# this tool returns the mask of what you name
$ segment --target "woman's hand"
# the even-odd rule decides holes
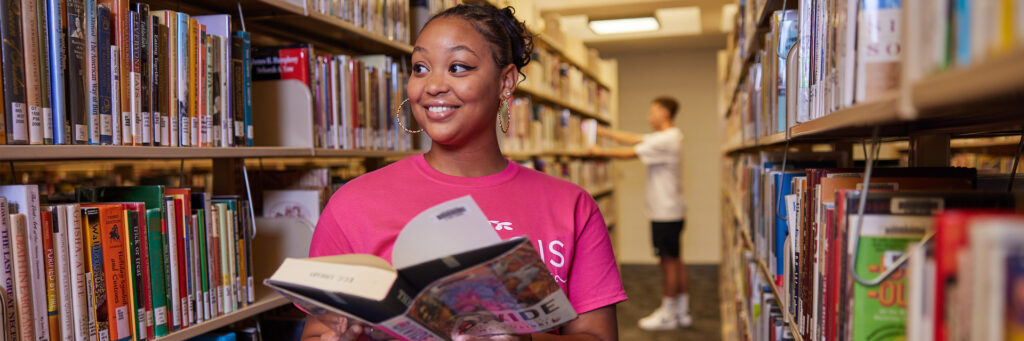
[[[357,341],[396,340],[384,332],[375,329],[371,326],[350,319],[339,315],[330,315],[322,314],[307,318],[302,337],[302,341]]]
[[[453,338],[454,341],[531,341],[532,337],[529,335],[509,335],[504,335],[482,336],[458,335]]]

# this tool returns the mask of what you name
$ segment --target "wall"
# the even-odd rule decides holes
[[[680,100],[680,109],[675,122],[684,134],[682,175],[685,201],[687,206],[686,225],[683,235],[683,258],[686,263],[710,264],[720,262],[721,197],[720,193],[720,131],[717,115],[717,64],[716,49],[692,51],[654,52],[608,55],[602,57],[618,59],[620,118],[619,129],[641,133],[651,132],[651,128],[647,122],[647,112],[651,99],[659,95],[670,95]],[[649,221],[644,212],[646,169],[638,160],[616,161],[616,223],[613,233],[619,263],[657,263],[651,246]]]

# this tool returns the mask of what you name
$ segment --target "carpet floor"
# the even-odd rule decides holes
[[[642,340],[660,341],[665,340],[721,340],[720,304],[718,288],[718,265],[691,265],[687,267],[690,283],[690,310],[693,321],[692,326],[669,331],[650,332],[642,330],[636,325],[639,319],[649,314],[660,305],[662,294],[660,269],[655,265],[622,265],[621,276],[629,299],[617,306],[619,335],[621,340],[627,341]]]

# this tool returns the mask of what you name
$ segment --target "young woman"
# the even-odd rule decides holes
[[[412,56],[412,72],[407,88],[412,114],[433,141],[428,152],[407,158],[351,181],[333,195],[319,220],[310,248],[310,257],[349,253],[370,253],[389,260],[395,239],[406,223],[423,210],[439,203],[470,194],[502,237],[528,236],[580,317],[562,326],[556,334],[514,335],[461,335],[459,340],[617,340],[615,304],[626,299],[612,251],[605,224],[594,200],[579,186],[521,166],[504,158],[499,150],[496,125],[507,130],[507,106],[522,69],[531,60],[532,40],[511,8],[499,9],[485,3],[471,3],[448,9],[431,19],[418,37]],[[354,340],[366,329],[361,326],[349,327],[346,322],[325,324],[315,319],[308,319],[303,340]]]

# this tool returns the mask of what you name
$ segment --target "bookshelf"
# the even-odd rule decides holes
[[[755,218],[749,207],[766,203],[744,201],[734,189],[749,184],[750,179],[739,179],[730,167],[742,160],[756,160],[760,152],[782,152],[819,150],[823,147],[853,155],[861,152],[861,143],[871,144],[872,135],[877,128],[880,139],[900,151],[909,152],[909,158],[903,160],[908,167],[951,166],[953,151],[995,152],[1012,160],[1024,129],[1024,117],[1019,109],[1024,105],[1024,47],[1020,42],[1004,51],[977,57],[968,65],[953,65],[943,70],[917,77],[904,70],[898,85],[884,95],[827,113],[819,118],[797,123],[787,122],[785,131],[764,133],[757,125],[766,117],[746,116],[764,114],[748,107],[755,103],[765,104],[770,95],[747,94],[751,71],[760,64],[758,55],[770,30],[772,12],[783,8],[796,9],[801,1],[746,1],[746,17],[736,20],[746,25],[744,32],[729,34],[728,48],[720,55],[720,119],[725,132],[721,149],[723,180],[722,202],[723,230],[723,262],[721,266],[723,334],[725,340],[752,339],[751,303],[743,292],[749,284],[734,279],[753,268],[751,276],[760,276],[776,297],[785,297],[768,265],[771,260],[751,251],[755,239],[748,232],[755,219],[774,220],[768,216]],[[795,340],[817,340],[816,331],[807,336],[810,316],[805,316],[803,327],[797,324],[798,316],[791,314],[788,300],[777,300],[784,321]],[[924,43],[908,38],[908,28],[903,28],[903,51],[925,50]],[[918,61],[911,53],[903,52],[899,58],[904,68]],[[903,7],[903,20],[916,15]],[[772,95],[775,89],[756,89]],[[775,126],[774,118],[769,118],[768,126]],[[781,259],[790,255],[776,255]]]
[[[208,184],[217,193],[240,193],[224,191],[240,181],[240,167],[253,159],[278,159],[301,162],[323,158],[364,160],[367,171],[382,166],[387,162],[423,152],[422,150],[402,151],[316,148],[305,146],[205,147],[174,147],[83,145],[0,145],[0,161],[10,163],[12,172],[23,164],[33,164],[34,169],[56,170],[58,163],[86,167],[110,160],[141,165],[150,160],[163,160],[156,163],[170,169],[185,168],[185,163],[203,163],[211,159],[213,184]],[[406,61],[413,49],[412,44],[389,39],[381,34],[364,29],[344,20],[311,10],[306,0],[242,0],[238,1],[178,0],[143,0],[153,11],[167,9],[194,15],[217,14],[231,14],[231,26],[237,28],[239,12],[243,16],[246,29],[252,33],[252,46],[277,46],[311,42],[317,52],[343,53],[356,55],[371,54],[384,54]],[[587,65],[587,59],[580,60],[567,53],[565,48],[545,34],[539,34],[537,42],[562,56],[563,60],[579,68],[584,75],[611,93],[611,114],[606,116],[597,112],[598,105],[583,105],[531,88],[517,88],[517,95],[529,96],[541,103],[568,109],[575,115],[585,118],[593,118],[605,125],[616,124],[617,106],[614,62],[609,73],[606,65]],[[288,300],[276,294],[258,291],[256,302],[246,307],[169,334],[159,340],[186,340],[288,304]],[[560,159],[592,159],[586,151],[564,150],[544,151],[507,153],[512,159],[530,159],[542,157],[554,157]],[[587,189],[591,196],[607,198],[613,194],[614,186]],[[257,268],[276,267],[280,259],[271,258],[256,261]],[[614,217],[609,214],[608,227],[614,226]],[[261,278],[256,278],[258,287]],[[254,169],[249,162],[250,172]]]

